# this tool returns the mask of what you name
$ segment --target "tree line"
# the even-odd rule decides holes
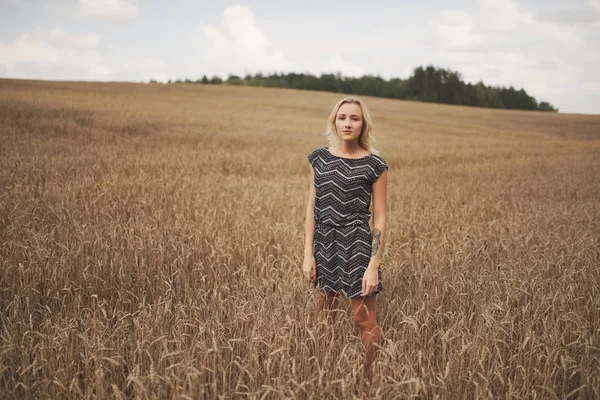
[[[518,90],[511,86],[509,88],[485,85],[482,81],[474,84],[464,82],[460,73],[455,71],[430,65],[425,67],[416,67],[408,79],[394,78],[387,80],[379,76],[367,75],[359,77],[345,77],[341,73],[314,75],[307,73],[274,73],[266,76],[261,73],[249,74],[244,77],[230,74],[226,80],[216,76],[210,77],[204,76],[194,81],[189,79],[169,81],[169,83],[222,84],[270,87],[323,91],[427,102],[505,109],[552,111],[559,111],[553,105],[545,101],[539,102],[522,89]]]

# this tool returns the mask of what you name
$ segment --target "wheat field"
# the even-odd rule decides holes
[[[387,241],[382,266],[384,289],[376,301],[383,339],[371,388],[361,378],[363,351],[348,304],[335,325],[314,310],[315,291],[301,276],[309,169],[308,152],[328,144],[323,135],[327,116],[340,95],[294,90],[203,85],[160,85],[0,80],[0,398],[281,399],[419,398],[588,399],[600,397],[600,116],[494,110],[408,102],[364,97],[372,112],[378,148],[389,166]]]

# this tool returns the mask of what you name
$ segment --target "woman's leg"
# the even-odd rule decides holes
[[[372,380],[372,365],[376,355],[377,348],[380,343],[380,329],[377,323],[376,312],[376,295],[352,299],[352,309],[354,314],[354,318],[356,323],[360,329],[360,334],[361,340],[365,348],[365,361],[363,375],[370,383]]]
[[[318,292],[316,306],[318,312],[327,311],[331,318],[332,322],[336,320],[341,311],[339,306],[341,300],[339,294],[319,290]]]

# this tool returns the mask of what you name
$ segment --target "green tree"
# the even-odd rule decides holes
[[[547,102],[538,103],[534,97],[528,95],[524,89],[520,89],[489,86],[480,81],[476,84],[464,83],[461,73],[448,69],[429,65],[416,67],[408,79],[393,78],[387,80],[377,75],[364,75],[360,77],[344,77],[341,72],[331,73],[326,73],[316,76],[309,73],[281,73],[273,72],[268,75],[258,72],[254,75],[247,73],[243,79],[238,76],[230,74],[224,83],[228,84],[314,90],[412,100],[484,107],[550,111],[559,111]],[[195,83],[219,84],[223,82],[217,75],[209,79],[205,75]],[[194,83],[187,78],[184,83]],[[179,79],[174,83],[182,83]]]
[[[226,83],[232,85],[242,85],[243,83],[243,82],[239,76],[230,74],[227,79]]]
[[[538,109],[541,111],[558,112],[559,110],[549,103],[544,101],[539,103]]]

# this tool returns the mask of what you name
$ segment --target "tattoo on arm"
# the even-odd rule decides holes
[[[380,230],[376,228],[375,228],[372,233],[373,238],[372,249],[372,256],[376,255],[380,245],[380,239],[382,234]]]

